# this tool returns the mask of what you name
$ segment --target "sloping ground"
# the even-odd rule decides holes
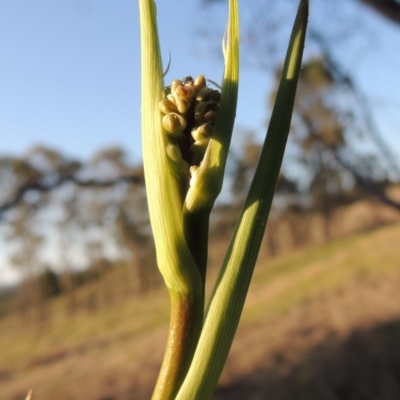
[[[282,317],[273,318],[240,329],[219,389],[214,399],[247,399],[300,400],[313,399],[317,400],[378,399],[392,400],[400,399],[400,273],[371,278],[363,276],[331,291],[324,291],[307,297]]]
[[[400,225],[392,225],[325,246],[299,250],[275,259],[259,260],[238,333],[214,399],[271,399],[362,400],[375,399],[392,400],[400,398]],[[34,400],[67,399],[103,400],[148,399],[161,361],[168,323],[168,297],[165,290],[157,290],[141,298],[109,304],[94,312],[82,312],[67,316],[62,298],[52,305],[51,319],[42,325],[27,323],[14,316],[0,320],[0,399],[11,400],[23,399],[29,388],[34,388]]]
[[[244,316],[244,323],[240,328],[215,399],[328,400],[391,400],[400,399],[400,231],[397,225],[308,252],[297,253],[286,266],[299,266],[290,272],[284,271],[285,265],[275,265],[265,268],[277,273],[262,290],[262,284],[256,275]]]

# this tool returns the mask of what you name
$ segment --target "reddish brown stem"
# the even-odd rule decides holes
[[[191,362],[197,343],[200,334],[203,321],[203,312],[204,304],[202,295],[187,295],[170,291],[171,311],[169,333],[164,357],[161,368],[153,394],[152,400],[173,400],[177,393],[185,377]]]

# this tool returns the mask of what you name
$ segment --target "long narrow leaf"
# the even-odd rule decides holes
[[[148,201],[150,218],[154,236],[158,265],[169,291],[171,302],[170,328],[163,362],[153,395],[153,400],[169,400],[173,399],[188,370],[201,328],[203,319],[204,299],[202,289],[202,281],[196,264],[186,242],[183,230],[182,203],[176,181],[166,151],[168,143],[167,134],[162,125],[159,104],[162,98],[163,83],[161,58],[156,19],[156,6],[153,0],[139,0],[141,35],[142,85],[142,129],[143,159]]]
[[[205,155],[197,173],[196,185],[190,188],[187,195],[185,203],[185,212],[190,213],[196,212],[199,210],[206,210],[211,211],[215,201],[221,190],[224,176],[226,162],[229,150],[236,113],[239,79],[239,20],[237,0],[229,0],[229,17],[227,31],[227,40],[224,44],[224,51],[225,67],[222,85],[221,100],[213,133]]]
[[[201,292],[201,279],[194,261],[186,244],[183,232],[182,214],[180,197],[170,171],[166,152],[167,142],[166,132],[162,126],[158,104],[162,97],[163,82],[162,77],[162,67],[156,19],[156,6],[153,0],[140,0],[141,41],[142,79],[142,129],[143,159],[150,218],[155,241],[158,265],[168,288],[181,293]]]
[[[176,399],[181,400],[210,400],[228,355],[240,317],[263,236],[290,128],[290,124],[304,44],[308,14],[308,0],[301,0],[290,41],[279,88],[266,139],[249,193],[245,203],[212,296],[202,333],[189,371]]]
[[[183,210],[184,222],[184,230],[187,243],[198,266],[203,285],[204,292],[208,254],[209,217],[214,203],[222,188],[225,167],[230,145],[236,112],[239,78],[239,20],[237,0],[229,0],[229,15],[226,36],[226,43],[224,43],[224,53],[225,65],[222,86],[221,98],[216,121],[205,156],[196,172],[195,183],[191,185],[186,197]]]

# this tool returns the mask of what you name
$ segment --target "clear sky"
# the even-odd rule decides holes
[[[34,144],[42,144],[54,147],[72,156],[88,157],[100,148],[110,144],[123,145],[136,159],[140,159],[140,60],[138,3],[134,0],[15,0],[0,2],[0,154],[8,153],[21,154]],[[221,42],[226,22],[226,7],[201,8],[200,1],[161,0],[157,3],[159,25],[164,63],[168,61],[170,51],[172,62],[166,80],[202,73],[218,82],[222,75],[223,61],[214,51]],[[379,18],[367,19],[383,39],[376,38],[379,50],[373,51],[369,48],[357,55],[352,48],[342,50],[349,53],[348,61],[355,64],[360,73],[360,82],[376,102],[377,120],[384,128],[388,137],[393,138],[397,131],[400,99],[394,87],[400,87],[398,47],[400,43],[400,29],[381,22]],[[265,132],[266,96],[270,78],[258,70],[248,68],[245,50],[241,75],[237,126],[248,127],[260,132]],[[199,34],[198,29],[207,30],[207,26],[214,36],[214,43]],[[285,17],[289,21],[293,21],[295,10],[289,9]],[[242,13],[254,0],[240,3]],[[400,151],[400,139],[396,138],[391,145]],[[311,18],[322,15],[311,10]],[[388,94],[390,91],[396,95],[393,101]],[[322,25],[333,22],[321,20]]]
[[[136,158],[140,157],[140,56],[138,6],[137,1],[119,0],[67,0],[63,1],[45,0],[0,1],[0,153],[21,154],[34,144],[43,144],[57,148],[73,156],[86,157],[101,147],[110,144],[124,145]],[[196,47],[200,40],[195,32],[200,25],[198,15],[205,16],[197,1],[185,2],[175,0],[158,2],[158,15],[164,63],[168,62],[170,51],[172,62],[166,80],[202,73],[211,79],[219,82],[222,75],[223,61],[215,55],[214,47],[209,55],[203,45],[202,52]],[[254,108],[258,115],[245,115],[242,120],[249,119],[252,126],[260,125],[265,117],[261,112],[266,92],[267,79],[261,84],[250,80],[250,86],[257,90],[260,105]],[[214,45],[221,43],[227,19],[213,15],[212,19],[205,19],[206,24],[212,22],[212,28],[220,32]]]

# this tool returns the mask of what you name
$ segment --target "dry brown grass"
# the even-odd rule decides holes
[[[392,225],[327,245],[293,251],[273,259],[261,258],[257,267],[240,326],[214,399],[269,399],[273,400],[306,399],[328,400],[373,399],[392,400],[400,398],[400,249],[400,225]],[[0,319],[0,400],[23,400],[30,387],[34,389],[33,400],[67,399],[106,400],[148,399],[161,361],[168,323],[168,297],[165,289],[159,289],[143,297],[114,302],[91,312],[78,312],[71,315],[65,312],[65,299],[58,300],[52,305],[50,319],[43,325],[33,323],[26,325],[15,315]]]

